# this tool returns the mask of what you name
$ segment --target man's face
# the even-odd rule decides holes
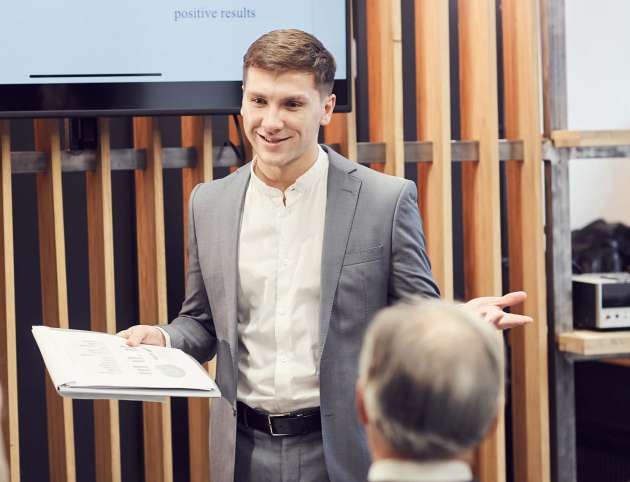
[[[243,118],[245,131],[259,162],[273,168],[284,168],[294,163],[312,160],[317,142],[319,127],[329,123],[335,103],[335,95],[322,95],[315,85],[313,73],[293,72],[276,73],[256,68],[249,68],[247,72],[241,111]]]

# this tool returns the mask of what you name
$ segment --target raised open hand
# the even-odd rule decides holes
[[[491,323],[498,329],[508,329],[533,322],[532,318],[528,316],[504,312],[503,309],[517,305],[525,301],[527,297],[527,293],[523,291],[517,291],[498,297],[494,296],[475,298],[464,304],[479,315],[485,320]]]

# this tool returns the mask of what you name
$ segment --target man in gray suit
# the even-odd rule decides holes
[[[242,113],[246,134],[254,150],[254,160],[226,178],[197,186],[191,195],[186,297],[179,316],[167,326],[135,326],[122,332],[130,345],[145,343],[178,347],[203,362],[217,356],[217,382],[224,397],[212,403],[210,440],[212,482],[250,481],[364,481],[371,462],[364,433],[354,414],[354,393],[361,340],[369,321],[378,310],[408,296],[439,297],[425,249],[414,182],[387,176],[356,164],[317,143],[319,128],[329,123],[336,103],[333,91],[335,59],[315,37],[298,30],[277,30],[264,35],[254,42],[245,54]],[[479,308],[490,322],[505,328],[529,319],[505,313],[500,308],[523,300],[524,293],[479,301]]]
[[[386,308],[376,315],[367,332],[360,358],[357,403],[359,418],[365,427],[373,461],[368,477],[369,482],[469,482],[473,478],[469,463],[473,458],[473,450],[496,422],[499,409],[503,375],[502,340],[490,326],[465,307],[438,300],[416,299]]]

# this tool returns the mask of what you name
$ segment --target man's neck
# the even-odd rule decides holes
[[[376,462],[380,460],[397,460],[406,461],[413,460],[406,456],[400,454],[390,447],[389,445],[378,432],[370,427],[367,430],[368,440],[372,455],[373,461]],[[474,454],[472,450],[468,450],[452,457],[451,460],[456,460],[464,462],[470,466],[474,459]]]
[[[304,158],[283,167],[278,167],[270,166],[257,159],[254,164],[254,173],[259,179],[269,186],[285,192],[287,188],[294,184],[296,180],[310,169],[315,163],[319,155],[319,148],[317,143],[309,156],[305,155]]]

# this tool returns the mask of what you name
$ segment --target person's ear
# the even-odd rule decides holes
[[[489,425],[488,429],[485,435],[491,433],[495,433],[493,432],[497,429],[499,422],[499,414],[497,413],[492,421]]]
[[[333,114],[336,103],[336,94],[329,94],[326,99],[323,108],[323,113],[320,119],[320,125],[325,126],[329,124],[332,118],[332,114]]]
[[[362,425],[367,425],[368,423],[367,411],[366,411],[363,393],[363,387],[361,381],[359,380],[356,385],[356,407],[358,418]]]

